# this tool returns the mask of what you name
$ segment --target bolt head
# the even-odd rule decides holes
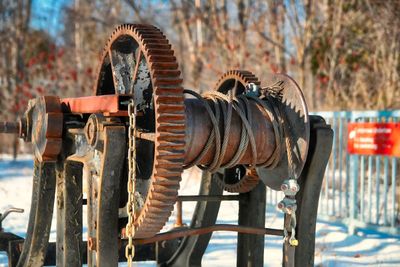
[[[281,185],[281,190],[284,191],[288,190],[288,185],[285,183]]]

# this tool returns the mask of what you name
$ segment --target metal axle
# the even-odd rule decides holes
[[[212,123],[203,104],[197,99],[185,99],[186,129],[186,145],[185,164],[189,163],[199,156],[202,152],[213,129]],[[109,96],[96,96],[76,98],[70,98],[60,99],[61,109],[63,113],[81,114],[102,113],[107,116],[115,116],[116,114],[123,117],[127,115],[124,104],[129,96],[125,95],[111,95]],[[254,130],[254,137],[256,142],[258,163],[266,161],[272,154],[276,146],[274,133],[272,127],[271,120],[265,113],[260,106],[255,103],[251,103],[250,107],[253,118],[251,125]],[[223,164],[231,160],[238,149],[240,144],[242,128],[242,122],[237,113],[233,111],[231,123],[231,133],[228,137],[228,144],[226,152],[222,161]],[[17,134],[28,131],[22,127],[20,122],[0,122],[0,133]],[[205,154],[203,158],[199,164],[209,165],[214,156],[215,143],[213,143],[209,152]],[[251,163],[252,153],[250,145],[243,148],[245,151],[242,159],[238,164],[247,164]],[[148,133],[138,137],[144,139],[150,139],[155,137]],[[224,130],[224,122],[220,119],[219,124],[220,131]]]

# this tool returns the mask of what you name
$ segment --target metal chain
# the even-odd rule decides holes
[[[127,259],[128,266],[131,267],[135,253],[135,249],[133,243],[133,239],[135,232],[135,228],[134,223],[136,207],[135,206],[135,190],[136,168],[136,147],[135,142],[136,140],[135,136],[136,116],[136,109],[133,99],[129,102],[128,109],[129,120],[128,139],[128,170],[129,168],[127,188],[128,192],[128,199],[127,206],[128,222],[126,226],[126,234],[128,238],[128,243],[125,249],[125,255]]]

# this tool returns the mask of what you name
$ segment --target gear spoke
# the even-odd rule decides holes
[[[136,131],[135,133],[135,137],[142,140],[146,140],[148,141],[155,142],[155,133],[149,132],[144,132]]]
[[[137,77],[139,69],[139,66],[141,62],[142,56],[142,52],[139,48],[138,50],[140,51],[137,52],[137,56],[135,62],[135,68],[133,73],[132,80],[133,84],[137,83],[136,82]]]

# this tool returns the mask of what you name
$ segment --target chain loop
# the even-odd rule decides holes
[[[136,165],[136,140],[135,136],[136,120],[136,108],[134,104],[134,100],[131,99],[128,106],[129,123],[128,134],[128,170],[129,168],[127,188],[128,192],[128,199],[127,206],[128,222],[126,226],[126,234],[128,238],[128,243],[125,249],[125,255],[127,259],[128,266],[131,267],[135,253],[135,249],[133,243],[133,239],[135,232],[135,227],[134,223],[136,207],[135,206],[135,193]]]

